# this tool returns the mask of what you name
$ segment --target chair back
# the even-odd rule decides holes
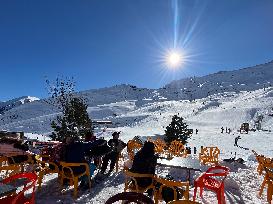
[[[23,199],[25,201],[24,203],[34,204],[35,202],[35,184],[37,180],[37,175],[34,173],[18,173],[20,174],[16,174],[2,180],[2,183],[9,184],[13,184],[11,183],[19,179],[24,179],[24,186],[23,190],[18,193],[12,200],[12,203],[10,204],[21,204]],[[29,190],[32,189],[32,192],[30,197],[25,197],[24,193]]]
[[[172,141],[170,145],[168,150],[169,152],[172,156],[185,157],[187,156],[187,152],[185,147],[184,147],[183,143],[179,142],[181,141],[173,140],[175,141]]]
[[[81,176],[86,174],[90,179],[91,174],[90,176],[90,169],[88,164],[86,163],[74,163],[60,162],[61,168],[62,166],[61,172],[61,176],[66,178],[69,179],[74,179],[74,177],[81,177]],[[85,171],[79,175],[74,175],[73,170],[72,168],[75,167],[81,167],[79,166],[83,166],[85,167]]]
[[[157,183],[161,184],[159,188],[158,189],[157,188],[154,196],[155,200],[155,203],[158,203],[160,199],[161,200],[163,199],[162,196],[162,192],[164,187],[167,187],[172,189],[174,193],[174,200],[175,200],[179,199],[177,195],[177,189],[180,193],[180,194],[184,196],[184,198],[188,200],[189,198],[189,184],[188,180],[187,182],[176,181],[164,179],[165,178],[156,177],[155,180]],[[182,187],[185,187],[185,189],[182,189]]]
[[[217,165],[219,160],[220,151],[218,147],[203,147],[205,148],[201,148],[201,153],[199,154],[199,158],[200,162],[204,164],[209,163],[213,163]]]
[[[36,155],[35,157],[36,161],[42,169],[47,171],[47,173],[59,173],[59,168],[56,163],[55,163],[51,161],[49,161],[50,156],[48,155]],[[49,165],[51,165],[51,168],[49,168]]]
[[[0,172],[5,171],[6,171],[5,177],[6,176],[10,175],[9,176],[20,173],[21,171],[21,166],[16,164],[11,164],[13,165],[1,166],[0,167]],[[11,171],[10,173],[8,172]]]
[[[63,186],[64,179],[68,179],[70,181],[70,185],[74,185],[74,190],[73,194],[75,200],[76,199],[78,194],[78,184],[79,178],[86,175],[88,179],[89,189],[91,189],[91,179],[90,168],[88,164],[86,163],[74,163],[60,162],[61,168],[62,166],[60,173],[61,186]],[[85,167],[85,171],[80,173],[74,173],[73,171],[73,167],[79,167],[81,166]]]
[[[133,160],[135,155],[135,152],[142,148],[143,144],[142,144],[135,140],[129,140],[127,144],[127,150],[130,160]]]
[[[167,146],[165,142],[159,138],[157,139],[153,142],[155,146],[155,153],[163,153],[166,146]]]
[[[272,163],[272,159],[270,158],[268,158],[262,155],[258,155],[257,157],[256,155],[256,161],[257,159],[258,163],[257,171],[259,175],[263,174],[264,171],[266,166],[268,167]]]
[[[125,175],[125,186],[124,191],[125,193],[127,189],[128,190],[135,192],[141,192],[141,193],[146,191],[147,189],[154,188],[153,182],[154,178],[154,175],[152,174],[146,174],[134,173],[128,170],[126,170],[124,171]],[[137,183],[137,178],[151,178],[152,180],[152,184],[144,188],[139,187]]]
[[[203,178],[206,179],[212,178],[212,177],[220,183],[220,188],[224,183],[224,181],[229,173],[229,171],[230,171],[228,167],[224,166],[212,166],[214,167],[210,167],[203,175]]]
[[[147,196],[141,193],[133,192],[122,192],[124,193],[119,193],[111,197],[107,200],[105,204],[110,204],[114,203],[118,201],[126,201],[123,203],[129,203],[131,202],[139,204],[154,204],[153,200]]]

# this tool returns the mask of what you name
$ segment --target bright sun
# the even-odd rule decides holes
[[[166,62],[168,67],[173,68],[177,68],[182,64],[183,60],[182,54],[176,51],[171,51],[173,52],[169,52],[166,57]]]

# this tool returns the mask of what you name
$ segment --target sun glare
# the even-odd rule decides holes
[[[183,57],[182,54],[176,51],[171,51],[173,52],[169,52],[166,57],[166,63],[169,68],[176,68],[180,67],[183,61]]]

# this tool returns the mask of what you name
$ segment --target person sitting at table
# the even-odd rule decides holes
[[[134,157],[132,168],[129,170],[134,173],[147,174],[155,174],[156,166],[157,162],[157,158],[155,155],[155,148],[154,143],[147,141],[143,144],[145,145],[138,151]],[[150,178],[136,178],[137,184],[140,187],[144,188],[148,186],[152,183],[152,179]],[[148,191],[148,194],[152,193]]]

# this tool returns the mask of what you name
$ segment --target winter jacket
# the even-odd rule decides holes
[[[88,152],[88,156],[91,157],[100,157],[105,155],[110,152],[111,152],[111,148],[107,145],[107,141],[102,139],[100,139],[96,140],[93,144],[94,144],[94,147]]]
[[[125,143],[122,141],[118,139],[110,139],[108,142],[108,144],[112,150],[112,152],[119,153],[127,146],[126,143]]]
[[[85,156],[85,152],[87,152],[94,147],[95,143],[90,143],[76,142],[65,146],[64,158],[63,160],[68,163],[86,163]],[[81,167],[73,167],[72,169],[75,174],[83,173],[85,171],[85,167],[83,166],[79,166]]]
[[[131,172],[143,174],[155,174],[155,172],[157,161],[157,157],[154,155],[142,153],[140,150],[135,156],[133,162],[132,168],[130,170]],[[152,183],[152,179],[150,178],[137,178],[137,183],[140,187],[144,187],[148,186]]]

